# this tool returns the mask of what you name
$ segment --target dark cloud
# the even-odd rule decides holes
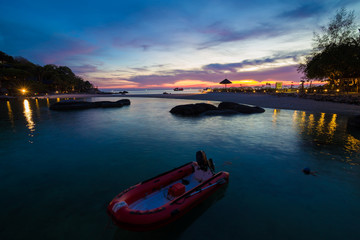
[[[148,68],[144,67],[133,67],[135,68],[131,68],[131,70],[142,72],[143,71],[148,71]]]
[[[0,37],[4,43],[0,45],[1,49],[11,55],[19,55],[25,57],[31,61],[41,65],[48,64],[56,64],[60,65],[65,64],[64,62],[68,60],[73,60],[83,54],[89,54],[94,52],[98,47],[89,43],[83,39],[79,39],[59,34],[49,33],[27,25],[25,22],[21,24],[12,22],[4,21],[0,21]]]
[[[97,66],[89,64],[84,64],[86,65],[78,66],[71,66],[71,68],[75,73],[80,74],[95,72],[98,72],[99,70]]]
[[[197,80],[209,82],[213,82],[215,86],[220,80],[226,78],[232,80],[253,79],[257,81],[264,81],[272,79],[279,81],[293,81],[295,82],[300,80],[300,75],[297,71],[296,66],[285,66],[271,69],[267,69],[260,71],[236,72],[226,73],[226,76],[222,73],[218,71],[214,73],[209,73],[208,69],[198,70],[190,71],[192,70],[177,70],[165,72],[168,74],[166,74],[163,72],[157,74],[147,75],[140,75],[129,78],[128,81],[135,82],[139,84],[139,86],[150,85],[175,84],[175,82],[183,80]]]
[[[326,4],[324,3],[320,4],[322,3],[310,2],[312,3],[305,3],[295,8],[288,11],[286,11],[278,15],[278,17],[282,18],[297,19],[302,19],[324,14],[324,12],[326,9]]]
[[[211,70],[216,72],[218,71],[222,72],[225,71],[229,71],[235,73],[236,73],[238,68],[241,68],[247,66],[259,65],[267,63],[271,63],[287,59],[292,59],[296,62],[299,60],[300,56],[303,56],[308,53],[304,51],[298,51],[290,53],[283,54],[285,53],[280,53],[275,55],[271,57],[261,59],[245,60],[241,62],[233,63],[222,64],[216,63],[206,65],[202,68],[205,70]]]
[[[225,27],[222,23],[218,22],[209,26],[207,30],[203,31],[203,33],[209,34],[209,40],[200,44],[198,50],[204,49],[218,45],[222,43],[229,42],[238,41],[257,38],[267,38],[279,36],[284,34],[285,30],[283,28],[276,25],[272,25],[267,23],[258,24],[258,27],[253,28],[246,30],[236,30],[229,27]]]
[[[41,60],[45,64],[60,64],[67,61],[78,60],[76,61],[82,60],[83,57],[92,53],[99,47],[92,45],[85,41],[80,39],[69,38],[55,37],[49,43],[45,44],[41,47],[39,47],[41,51],[32,52],[32,55]]]

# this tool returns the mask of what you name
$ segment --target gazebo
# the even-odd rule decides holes
[[[230,80],[226,79],[225,79],[219,83],[221,84],[225,84],[225,89],[227,84],[232,84],[232,82]]]

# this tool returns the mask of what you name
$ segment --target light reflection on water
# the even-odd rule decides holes
[[[49,98],[46,98],[46,103],[47,107],[50,107],[50,102]]]
[[[312,113],[307,114],[305,111],[294,111],[292,119],[295,127],[298,127],[299,134],[303,134],[312,136],[313,135],[321,136],[326,135],[330,143],[338,125],[337,121],[336,123],[337,114],[329,114],[321,113],[316,115]]]
[[[26,125],[30,132],[28,136],[30,137],[29,143],[33,143],[32,137],[33,139],[34,135],[35,129],[35,124],[33,120],[32,112],[33,112],[30,107],[29,100],[25,99],[23,102],[24,106],[24,111],[23,111],[25,119],[26,119],[27,123]]]
[[[347,133],[344,124],[344,120],[340,123],[342,126],[338,132],[338,136],[334,140],[334,136],[338,129],[339,124],[337,120],[338,116],[337,114],[332,114],[320,113],[316,114],[303,111],[291,111],[276,109],[272,109],[272,126],[275,130],[280,127],[284,128],[286,122],[291,121],[292,123],[292,128],[301,136],[314,142],[318,145],[328,146],[332,144],[341,145],[345,152],[351,154],[360,152],[359,139]],[[60,102],[60,98],[51,100],[47,98],[44,100],[29,100],[27,99],[23,100],[23,115],[26,121],[25,124],[30,133],[29,134],[30,139],[29,142],[33,144],[36,124],[34,120],[34,112],[36,112],[36,118],[41,119],[44,115],[44,111],[41,111],[41,106],[46,106],[47,109],[52,101]],[[11,101],[7,101],[6,104],[8,118],[12,128],[15,128],[16,124],[14,118],[14,112]],[[260,129],[261,122],[255,122]],[[31,101],[35,105],[35,109],[32,109]],[[291,112],[293,112],[291,116],[287,117]],[[209,121],[209,127],[213,125]],[[206,101],[206,103],[213,103],[210,101]],[[184,121],[188,121],[190,119],[184,119]],[[149,115],[150,119],[154,116]]]
[[[7,106],[9,119],[11,124],[12,128],[14,128],[14,121],[13,110],[12,112],[10,101],[8,101],[6,102]]]

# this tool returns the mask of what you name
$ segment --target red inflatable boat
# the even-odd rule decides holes
[[[154,230],[176,220],[201,202],[207,198],[219,188],[228,183],[229,173],[225,172],[214,173],[214,166],[211,159],[207,160],[204,151],[196,152],[197,162],[191,162],[179,167],[142,182],[125,190],[116,196],[110,203],[107,208],[107,212],[118,226],[129,230],[142,231]]]

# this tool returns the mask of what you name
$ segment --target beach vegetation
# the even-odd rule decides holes
[[[355,18],[354,11],[349,11],[343,8],[341,8],[326,26],[322,26],[319,33],[314,32],[313,47],[311,52],[305,59],[305,61],[298,66],[298,71],[304,74],[304,80],[308,81],[315,80],[326,81],[331,89],[339,89],[342,91],[358,91],[358,87],[360,78],[360,40],[359,27],[355,22]]]
[[[82,93],[87,92],[93,89],[93,85],[88,81],[86,81],[72,72],[70,68],[66,66],[58,66],[51,64],[43,66],[37,65],[22,57],[14,57],[10,56],[5,53],[0,51],[0,89],[5,89],[11,95],[24,95],[23,89],[27,89],[26,94],[42,94],[58,92],[59,93]]]

